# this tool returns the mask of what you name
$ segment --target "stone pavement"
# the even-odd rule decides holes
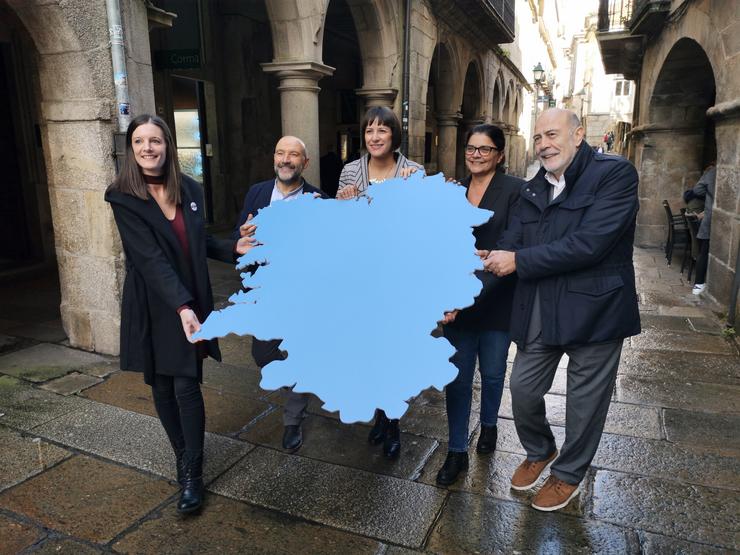
[[[249,356],[249,339],[231,336],[222,341],[224,363],[207,362],[203,387],[207,413],[207,505],[199,517],[178,517],[171,454],[140,375],[118,371],[114,359],[68,348],[60,335],[54,311],[35,303],[43,321],[35,321],[21,296],[1,299],[0,341],[0,553],[388,553],[721,553],[740,549],[740,360],[735,343],[724,338],[712,302],[690,295],[690,286],[675,268],[668,267],[659,250],[635,250],[644,333],[627,341],[602,443],[577,498],[564,512],[540,514],[528,506],[532,494],[513,492],[507,484],[523,453],[513,426],[508,389],[502,402],[498,451],[487,457],[471,453],[471,467],[465,478],[449,488],[436,487],[433,479],[446,454],[446,424],[443,394],[433,390],[420,394],[402,420],[404,449],[398,462],[384,461],[379,448],[366,444],[368,425],[343,425],[314,398],[305,425],[305,444],[295,455],[280,450],[282,395],[259,389],[259,372]],[[563,438],[566,381],[564,360],[547,400],[548,413],[559,441]],[[214,262],[212,273],[217,300],[224,301],[239,285],[232,268]]]

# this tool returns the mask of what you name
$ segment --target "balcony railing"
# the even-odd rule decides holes
[[[490,46],[513,42],[515,37],[515,0],[428,0],[436,16],[448,23],[454,32],[467,37],[482,45]]]
[[[603,32],[625,30],[629,27],[629,24],[632,17],[635,0],[601,0],[599,8],[598,31]]]

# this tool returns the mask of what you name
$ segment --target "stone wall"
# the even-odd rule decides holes
[[[716,196],[711,237],[708,282],[709,293],[723,304],[729,302],[740,235],[740,193],[737,182],[740,159],[740,111],[737,106],[740,96],[740,4],[734,0],[704,0],[691,3],[649,43],[644,55],[639,90],[638,120],[633,128],[631,148],[641,177],[640,193],[641,207],[638,221],[637,242],[642,245],[661,245],[666,235],[665,216],[659,202],[665,198],[678,210],[682,191],[695,183],[705,163],[713,156],[716,142],[717,173]]]
[[[103,200],[103,192],[114,176],[112,150],[115,104],[107,19],[104,3],[79,0],[60,2],[11,0],[7,3],[14,10],[34,41],[37,53],[42,119],[41,130],[62,296],[61,313],[64,328],[73,346],[113,354],[118,353],[119,307],[123,273],[123,258],[111,212]],[[131,98],[133,110],[153,109],[148,50],[136,47],[133,41],[129,54],[135,91]],[[147,29],[145,5],[139,0],[125,1],[128,40]]]

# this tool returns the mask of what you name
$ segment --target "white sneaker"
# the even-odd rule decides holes
[[[702,283],[702,284],[695,284],[692,290],[692,294],[697,295],[699,295],[705,290],[706,284]]]

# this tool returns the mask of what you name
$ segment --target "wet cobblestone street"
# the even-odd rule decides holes
[[[722,336],[717,305],[693,294],[677,266],[669,267],[658,249],[635,249],[643,333],[625,342],[617,383],[600,447],[576,500],[559,513],[542,514],[528,507],[533,494],[511,491],[508,480],[524,454],[513,425],[508,383],[500,411],[498,449],[491,455],[471,454],[470,471],[452,487],[438,487],[433,479],[445,458],[447,429],[443,393],[429,389],[416,398],[401,421],[403,448],[399,461],[385,461],[380,448],[367,444],[368,425],[344,425],[314,398],[304,425],[305,444],[293,455],[282,451],[282,393],[259,389],[259,371],[251,359],[248,338],[230,336],[222,341],[223,363],[206,362],[203,388],[207,414],[206,453],[207,504],[200,516],[181,519],[175,511],[177,497],[172,456],[141,375],[118,371],[117,359],[70,349],[53,321],[31,325],[19,299],[2,298],[3,312],[15,319],[0,321],[0,553],[390,553],[721,553],[740,549],[740,359],[735,342]],[[565,430],[565,359],[547,398],[548,415],[560,444]],[[219,263],[211,267],[216,302],[223,302],[239,285],[232,268]],[[479,393],[471,417],[471,443],[477,439]]]

